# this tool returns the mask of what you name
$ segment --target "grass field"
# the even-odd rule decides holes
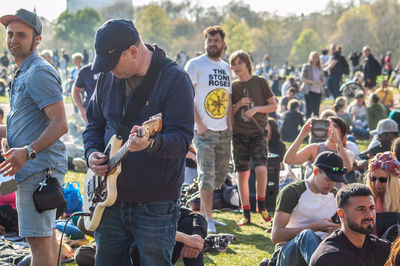
[[[214,218],[227,224],[227,227],[217,227],[218,233],[228,233],[236,236],[236,240],[231,244],[229,246],[228,250],[222,253],[209,252],[205,253],[204,259],[205,265],[257,265],[263,258],[272,256],[274,246],[271,241],[270,231],[272,224],[263,221],[259,214],[255,213],[252,213],[252,224],[247,226],[237,227],[236,222],[241,219],[242,214],[236,211],[228,210],[222,211],[213,211]],[[69,171],[65,179],[66,181],[78,181],[81,185],[82,194],[83,192],[83,183],[85,175],[84,173],[78,173],[73,171]],[[368,141],[359,141],[357,144],[361,152],[366,150],[368,145]],[[183,265],[183,261],[179,261],[177,265]],[[72,262],[67,265],[77,265]],[[291,143],[284,143],[288,146]]]

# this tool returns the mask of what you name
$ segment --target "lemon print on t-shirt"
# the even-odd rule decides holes
[[[228,95],[229,95],[226,89],[222,88],[217,88],[209,92],[205,99],[204,103],[205,109],[207,113],[211,118],[216,119],[220,119],[224,117],[225,117],[227,111],[228,99]]]

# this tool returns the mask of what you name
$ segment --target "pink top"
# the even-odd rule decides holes
[[[375,201],[375,209],[376,213],[380,213],[384,212],[383,205],[381,200],[380,197],[377,197]]]
[[[9,194],[3,196],[2,197],[0,193],[0,205],[9,205],[14,209],[16,209],[16,193],[14,192]]]

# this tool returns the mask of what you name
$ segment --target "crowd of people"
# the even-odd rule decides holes
[[[248,51],[240,50],[226,54],[225,32],[221,26],[209,26],[204,31],[204,52],[190,60],[184,51],[180,51],[175,61],[168,58],[161,46],[144,44],[132,21],[112,18],[99,27],[94,38],[95,55],[92,62],[90,52],[75,53],[71,56],[73,66],[69,65],[69,56],[63,48],[59,58],[56,51],[37,49],[41,41],[41,21],[34,13],[20,8],[16,14],[1,17],[0,22],[6,27],[8,49],[0,59],[3,68],[0,79],[0,94],[8,89],[10,108],[6,125],[0,125],[0,137],[8,139],[3,145],[4,162],[0,164],[0,174],[14,177],[18,183],[15,206],[5,198],[0,198],[0,234],[13,229],[26,238],[31,250],[32,265],[56,265],[58,248],[54,230],[56,209],[39,212],[31,197],[49,172],[62,185],[67,171],[66,149],[60,139],[69,128],[62,98],[70,94],[85,127],[82,137],[87,166],[98,176],[106,176],[112,172],[106,148],[114,136],[125,143],[126,151],[116,185],[116,202],[106,208],[94,233],[94,242],[80,248],[76,254],[77,265],[173,265],[180,255],[186,265],[203,265],[203,246],[207,233],[214,234],[222,223],[213,218],[214,191],[225,184],[231,171],[235,173],[242,215],[236,226],[247,226],[252,223],[251,210],[255,209],[265,224],[273,220],[271,238],[276,247],[273,255],[259,265],[398,265],[400,239],[388,239],[387,233],[391,226],[400,222],[400,162],[399,113],[395,107],[395,94],[391,88],[396,82],[396,70],[391,61],[392,53],[388,52],[381,65],[374,57],[369,46],[349,55],[350,67],[342,53],[342,47],[332,44],[329,51],[310,51],[307,62],[297,70],[286,62],[281,72],[267,54],[256,68]],[[269,174],[268,166],[270,154],[277,154],[280,168],[301,166],[302,178],[285,186],[277,195],[274,216],[269,213],[266,206]],[[200,214],[179,205],[182,183],[192,183],[195,176],[200,197]],[[162,129],[153,136],[142,134],[141,124],[158,113],[162,113]],[[371,140],[368,149],[362,152],[358,149],[357,140]],[[329,95],[332,102],[330,108],[320,104]],[[251,206],[251,192],[254,185],[256,206]],[[383,72],[388,76],[377,83],[378,78]],[[93,235],[80,223],[82,231]],[[364,65],[359,64],[362,54],[365,59]],[[254,184],[249,181],[252,174],[255,180]]]

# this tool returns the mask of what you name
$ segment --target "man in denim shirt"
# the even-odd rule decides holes
[[[7,15],[0,18],[0,22],[6,27],[8,48],[16,63],[16,69],[9,93],[10,109],[7,119],[7,126],[0,126],[0,137],[7,137],[8,144],[11,149],[3,155],[6,159],[0,166],[0,173],[7,175],[14,175],[18,182],[17,199],[17,205],[20,236],[26,236],[32,252],[32,265],[57,265],[57,242],[54,230],[54,225],[56,210],[45,211],[41,213],[36,211],[32,198],[33,193],[39,186],[39,182],[43,181],[46,169],[51,168],[53,175],[62,185],[67,166],[65,146],[59,139],[68,129],[62,97],[61,81],[55,69],[40,56],[36,50],[41,40],[41,23],[37,15],[21,8],[13,15]]]

